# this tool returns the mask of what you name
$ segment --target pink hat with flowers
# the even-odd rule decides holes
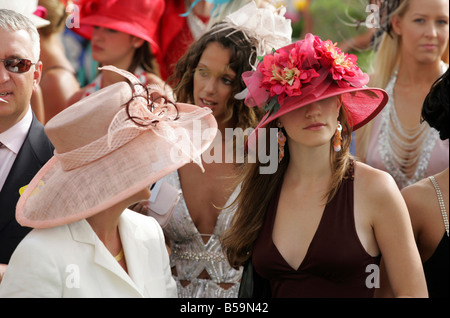
[[[256,70],[243,73],[242,77],[247,87],[238,97],[245,95],[245,104],[250,107],[263,107],[266,113],[252,134],[257,134],[258,130],[277,118],[294,110],[314,102],[334,96],[341,95],[348,117],[350,126],[355,130],[361,127],[372,119],[380,112],[387,102],[389,96],[383,89],[366,87],[370,77],[357,66],[357,56],[342,52],[331,40],[323,41],[317,36],[308,33],[304,39],[288,45],[259,58],[260,62]]]
[[[101,68],[116,72],[124,76],[130,81],[131,85],[123,81],[106,87],[70,106],[51,119],[45,126],[45,131],[55,147],[54,156],[43,166],[23,192],[16,207],[16,218],[20,225],[36,228],[46,228],[71,223],[94,215],[128,198],[149,186],[171,172],[192,161],[202,168],[201,155],[211,144],[217,132],[217,123],[210,109],[182,103],[174,103],[163,97],[163,90],[152,86],[142,86],[134,75],[111,66]]]
[[[165,6],[165,0],[75,0],[74,3],[79,9],[80,22],[79,27],[75,26],[72,30],[76,33],[88,39],[91,39],[93,26],[103,27],[129,34],[145,40],[150,43],[152,52],[155,56],[159,54],[160,49],[158,44],[158,25],[163,13]]]

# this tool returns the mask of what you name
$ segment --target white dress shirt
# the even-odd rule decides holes
[[[0,149],[0,192],[4,184],[14,162],[25,140],[31,125],[33,117],[31,107],[29,107],[27,112],[23,118],[13,126],[4,132],[0,133],[0,142],[4,145]]]

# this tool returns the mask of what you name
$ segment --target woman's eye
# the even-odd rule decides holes
[[[228,78],[222,78],[223,83],[226,85],[231,85],[233,82],[234,81]]]

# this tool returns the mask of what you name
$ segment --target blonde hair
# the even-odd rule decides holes
[[[377,47],[377,51],[373,66],[374,72],[370,77],[370,86],[384,89],[386,87],[395,71],[398,67],[400,62],[400,37],[394,32],[384,32],[376,41],[375,46]],[[356,132],[356,152],[357,156],[360,160],[365,161],[367,155],[369,140],[372,128],[372,121],[371,121]],[[394,16],[403,17],[409,7],[410,0],[401,0],[399,5],[386,19],[390,24]],[[449,43],[447,43],[446,49],[440,59],[448,64],[449,58]]]

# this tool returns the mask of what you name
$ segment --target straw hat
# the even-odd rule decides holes
[[[351,127],[355,130],[359,128],[375,117],[382,109],[388,101],[388,94],[383,89],[367,87],[369,76],[363,72],[356,64],[357,58],[356,56],[343,53],[331,40],[323,41],[317,36],[308,33],[304,39],[281,48],[270,54],[260,58],[256,71],[245,72],[242,76],[248,88],[237,97],[245,98],[246,105],[250,107],[264,107],[266,113],[249,138],[253,140],[260,129],[277,118],[299,108],[314,102],[334,96],[341,95]]]
[[[102,69],[115,71],[127,77],[133,85],[121,82],[106,87],[70,106],[49,121],[44,129],[55,148],[54,156],[40,170],[27,187],[17,203],[16,216],[19,223],[24,226],[39,228],[51,227],[69,223],[91,216],[126,199],[192,160],[201,166],[201,154],[212,143],[217,131],[217,124],[210,110],[187,104],[165,102],[156,88],[141,86],[137,78],[127,72],[109,66]],[[152,98],[147,98],[149,92]]]
[[[87,39],[91,39],[93,26],[103,27],[129,34],[145,40],[150,43],[152,52],[155,56],[159,54],[160,49],[158,43],[158,25],[163,13],[165,6],[164,0],[130,0],[126,1],[120,0],[77,0],[73,2],[78,6],[80,14],[80,27],[75,27],[71,30]]]
[[[37,28],[49,25],[50,21],[44,19],[34,14],[37,9],[38,5],[38,0],[0,0],[0,9],[8,9],[20,13],[30,19]]]

